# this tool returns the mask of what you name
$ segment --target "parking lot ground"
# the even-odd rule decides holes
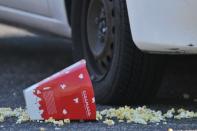
[[[25,104],[22,91],[31,85],[72,64],[71,48],[72,42],[68,40],[50,35],[43,35],[39,33],[33,33],[26,30],[10,26],[4,24],[0,24],[0,86],[0,107],[9,107],[14,108],[21,107],[25,108]],[[166,69],[164,74],[162,83],[156,99],[152,103],[146,106],[153,109],[165,111],[173,107],[177,108],[183,108],[197,111],[197,103],[194,101],[197,97],[197,56],[168,56],[169,58],[166,65]],[[10,118],[0,124],[0,130],[38,130],[42,127],[48,130],[52,130],[56,129],[61,130],[85,130],[83,131],[92,130],[141,130],[167,130],[168,128],[172,128],[176,130],[197,130],[197,119],[189,119],[177,120],[171,119],[167,121],[167,124],[161,123],[159,125],[155,124],[150,124],[146,125],[136,124],[118,123],[113,126],[108,126],[100,122],[73,122],[62,127],[58,127],[51,124],[47,124],[34,122],[29,122],[20,124],[16,124],[14,118]],[[106,108],[112,108],[108,105],[97,105],[99,111]],[[184,99],[184,96],[189,96],[189,99]],[[140,105],[132,105],[134,108]]]

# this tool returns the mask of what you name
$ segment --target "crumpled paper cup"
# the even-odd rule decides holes
[[[26,103],[27,110],[29,115],[32,120],[46,120],[50,118],[58,120],[62,119],[79,120],[96,120],[96,107],[95,100],[92,83],[89,76],[86,66],[86,60],[81,60],[75,64],[61,71],[42,81],[24,90],[24,95]]]

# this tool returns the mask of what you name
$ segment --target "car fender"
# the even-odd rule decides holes
[[[192,53],[197,53],[197,7],[197,0],[126,0],[132,36],[134,42],[138,48],[144,51],[159,53],[179,53],[183,54]]]
[[[65,0],[56,0],[58,1],[54,0],[56,1],[52,0],[48,0],[49,4],[49,9],[51,13],[51,15],[53,18],[54,19],[58,21],[59,23],[57,24],[58,28],[57,28],[58,30],[56,31],[55,29],[54,32],[56,32],[58,34],[63,35],[61,36],[71,37],[71,28],[69,22],[68,15],[67,13]]]
[[[8,7],[4,5],[0,5],[0,19],[11,22],[12,23],[18,23],[22,25],[32,27],[32,28],[44,31],[49,32],[62,36],[66,37],[71,38],[71,29],[68,20],[66,8],[64,0],[56,0],[58,1],[51,0],[47,0],[47,6],[46,12],[42,12],[42,10],[37,10],[37,12],[30,10],[29,11],[11,7]],[[39,1],[35,1],[37,2],[38,5],[39,3]]]

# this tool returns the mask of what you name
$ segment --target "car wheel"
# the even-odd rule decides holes
[[[133,103],[146,102],[152,99],[155,95],[159,86],[161,78],[162,68],[162,64],[161,57],[154,55],[146,54],[140,51],[135,45],[132,39],[130,30],[126,4],[125,0],[73,0],[72,7],[72,26],[73,48],[73,52],[74,60],[77,61],[81,59],[86,59],[88,68],[94,87],[96,99],[98,103],[126,104]]]

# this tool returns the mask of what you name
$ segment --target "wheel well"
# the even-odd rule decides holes
[[[68,17],[69,24],[71,25],[71,10],[72,4],[72,0],[65,0],[65,5]]]

